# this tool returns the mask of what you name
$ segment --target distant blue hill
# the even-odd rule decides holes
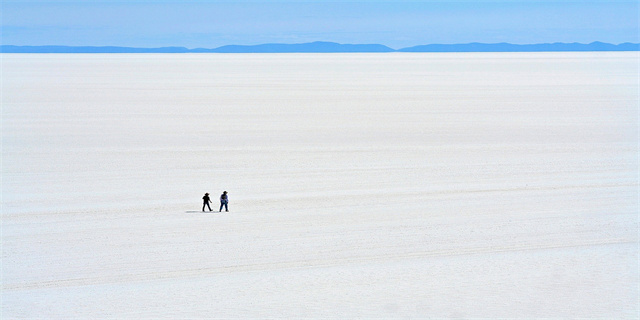
[[[330,42],[312,42],[314,43],[292,44],[265,44],[248,46],[240,45],[229,45],[211,49],[202,48],[192,49],[181,47],[145,48],[118,47],[108,46],[102,47],[84,46],[80,47],[66,46],[20,46],[4,45],[0,47],[0,52],[7,53],[327,53],[350,52],[393,52],[395,50],[386,46],[377,44],[341,44]]]
[[[504,43],[491,44],[479,43],[457,44],[434,44],[417,46],[396,50],[380,44],[342,44],[331,42],[311,42],[313,43],[291,44],[232,45],[210,49],[203,48],[191,49],[180,47],[142,48],[107,46],[25,46],[4,45],[0,46],[0,52],[5,53],[337,53],[360,52],[544,52],[573,51],[640,51],[640,43],[624,43],[616,45],[607,43],[595,42],[587,44],[569,43],[528,44],[524,45]]]
[[[24,46],[2,45],[0,48],[0,52],[7,53],[185,53],[189,52],[189,49],[181,47],[142,48],[123,47],[111,46],[30,46]]]
[[[589,44],[571,43],[560,43],[532,44],[522,45],[505,43],[489,44],[480,43],[458,44],[435,44],[416,46],[397,50],[401,52],[547,52],[570,51],[640,51],[640,44],[634,43],[625,43],[617,45],[599,42],[594,42]]]
[[[249,46],[233,45],[224,46],[214,49],[195,49],[191,52],[205,52],[228,53],[327,53],[350,52],[392,52],[396,50],[380,44],[341,44],[330,42],[311,42],[313,43],[293,44],[265,44]]]

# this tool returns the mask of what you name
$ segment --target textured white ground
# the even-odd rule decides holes
[[[639,318],[638,121],[638,53],[545,53],[421,54],[220,54],[2,55],[2,283],[1,318],[84,319],[218,318],[494,317]],[[216,201],[222,190],[230,191],[230,213],[201,213],[201,197],[208,191]]]

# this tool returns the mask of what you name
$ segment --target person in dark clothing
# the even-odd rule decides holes
[[[203,199],[203,206],[202,210],[204,213],[205,209],[205,206],[209,208],[209,211],[213,211],[212,210],[210,206],[209,203],[212,203],[211,199],[210,201],[209,193],[205,193],[205,194],[202,199]]]
[[[226,212],[228,212],[228,200],[227,191],[224,191],[222,195],[220,197],[220,201],[221,203],[219,211],[221,212],[223,207],[224,207]]]

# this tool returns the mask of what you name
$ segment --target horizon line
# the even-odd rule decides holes
[[[291,43],[267,43],[251,45],[244,45],[232,44],[211,48],[198,47],[192,48],[181,46],[140,47],[105,45],[0,45],[0,53],[276,53],[315,52],[319,53],[360,52],[535,52],[548,50],[553,51],[640,51],[640,43],[624,42],[617,44],[595,41],[589,43],[569,42],[556,42],[517,44],[507,42],[491,43],[472,42],[466,43],[454,43],[448,44],[438,43],[418,45],[395,49],[382,44],[371,43],[363,44],[340,43],[328,41],[312,41],[314,42]]]

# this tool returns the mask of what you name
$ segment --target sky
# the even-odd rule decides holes
[[[589,43],[595,41],[614,43],[639,42],[639,0],[563,0],[565,1],[538,0],[450,1],[442,0],[420,1],[403,0],[393,1],[312,1],[308,0],[288,1],[226,1],[202,0],[162,1],[22,0],[1,0],[1,43],[7,45],[49,45],[153,47],[176,46],[191,48],[214,48],[230,44],[249,45],[267,43],[301,43],[319,41],[359,44],[383,44],[395,49],[426,44],[444,44],[477,42],[488,43],[506,42],[518,44],[569,42]]]

